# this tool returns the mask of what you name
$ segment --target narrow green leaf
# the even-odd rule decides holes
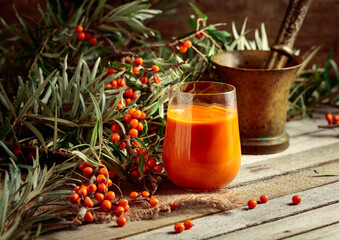
[[[32,124],[26,121],[23,121],[24,126],[25,126],[33,132],[37,137],[41,143],[46,153],[47,153],[47,148],[46,143],[43,136],[39,130]]]
[[[9,156],[17,162],[18,160],[17,158],[13,153],[3,142],[3,141],[0,140],[0,144],[2,147],[6,152]]]
[[[201,18],[206,22],[208,18],[207,15],[206,15],[199,10],[192,2],[189,2],[190,5],[194,11],[198,16],[200,18]]]

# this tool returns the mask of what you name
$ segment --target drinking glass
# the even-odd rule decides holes
[[[218,189],[230,183],[236,176],[240,167],[241,161],[241,153],[238,120],[235,88],[231,85],[223,83],[206,81],[199,81],[197,82],[184,82],[173,85],[170,90],[164,146],[163,153],[163,160],[164,166],[170,180],[175,184],[182,187],[190,189]]]

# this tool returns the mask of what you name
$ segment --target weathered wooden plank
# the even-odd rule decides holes
[[[334,160],[339,159],[339,142],[328,145],[319,147],[315,147],[311,149],[297,153],[270,159],[263,161],[250,164],[246,164],[241,166],[240,170],[237,176],[234,180],[230,185],[230,187],[251,181],[274,176],[282,174],[286,174],[292,171],[297,171],[297,170],[313,166],[317,166]]]
[[[306,239],[309,240],[318,240],[322,239],[331,240],[338,240],[339,238],[339,223],[337,224],[332,224],[324,227],[318,228],[314,230],[309,230],[301,234],[285,238],[285,239],[294,240]]]
[[[264,161],[265,160],[287,156],[304,151],[310,150],[315,147],[320,147],[339,142],[339,129],[334,130],[330,129],[318,129],[317,125],[323,125],[327,123],[324,120],[323,115],[322,115],[310,120],[309,118],[296,121],[291,121],[286,123],[286,129],[290,136],[290,145],[288,149],[280,153],[273,154],[269,155],[242,155],[242,165],[250,164],[256,162]]]
[[[336,217],[335,221],[339,221],[338,207],[339,199],[339,182],[330,184],[320,187],[304,191],[297,193],[304,199],[300,205],[291,205],[291,195],[285,196],[271,200],[267,203],[258,205],[256,209],[250,210],[245,207],[224,212],[193,220],[195,225],[192,229],[180,234],[174,234],[173,225],[149,232],[126,238],[132,240],[152,238],[163,239],[201,239],[215,237],[224,234],[242,230],[262,224],[283,219],[315,209],[325,207],[328,205],[335,205],[337,209],[331,209],[331,213]]]
[[[308,239],[301,234],[308,231],[311,229],[315,229],[336,223],[339,223],[339,203],[335,204],[323,207],[293,216],[272,222],[263,224],[249,228],[238,231],[233,232],[229,234],[225,234],[215,237],[208,239],[241,239],[262,240],[263,238],[268,239],[282,239],[291,236],[295,236],[301,239]]]

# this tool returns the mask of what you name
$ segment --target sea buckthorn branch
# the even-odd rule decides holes
[[[228,25],[225,23],[215,23],[217,24],[212,24],[207,27],[201,29],[195,32],[184,38],[175,40],[175,41],[168,43],[158,44],[154,44],[146,46],[139,47],[131,50],[132,52],[135,51],[140,51],[146,49],[150,50],[151,49],[159,48],[164,47],[168,47],[175,46],[179,44],[185,42],[183,41],[188,40],[196,36],[201,33],[205,32],[207,30],[212,27],[223,26]]]

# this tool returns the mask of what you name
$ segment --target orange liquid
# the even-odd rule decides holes
[[[168,110],[166,130],[163,157],[164,166],[167,173],[172,182],[179,186],[195,189],[215,189],[223,187],[232,181],[235,177],[240,167],[241,161],[241,154],[237,112],[228,110],[217,106],[206,107],[193,105],[189,105],[184,109],[177,109],[172,107]]]

